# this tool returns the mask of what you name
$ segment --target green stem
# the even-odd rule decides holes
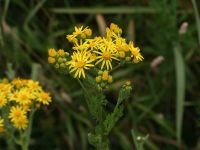
[[[84,92],[88,97],[89,99],[89,95],[85,87],[82,82],[78,79],[77,79],[82,88]]]
[[[83,90],[85,95],[86,95],[86,102],[89,109],[89,102],[88,101],[90,97],[83,83],[78,79],[77,79]]]
[[[99,107],[101,107],[100,112],[99,125],[100,123],[100,133],[101,137],[100,144],[100,149],[99,150],[103,149],[102,148],[104,138],[103,131],[103,121],[102,110],[102,106]]]
[[[7,116],[9,112],[9,111],[8,107],[5,107],[1,109],[0,112],[2,116],[2,118],[4,118],[5,134],[6,145],[8,150],[15,150],[16,148],[15,149],[16,143],[15,145],[16,141],[16,138],[15,140],[14,134],[15,130],[13,128],[10,124],[9,120]]]
[[[6,136],[6,141],[8,150],[15,150],[15,146],[14,141],[12,135],[8,134]]]
[[[97,149],[98,150],[106,150],[110,149],[108,147],[108,140],[106,136],[104,134],[103,115],[103,107],[102,105],[98,106],[100,107],[99,114],[100,112],[99,118],[94,118],[99,121],[100,133],[94,133],[97,135],[101,134],[100,135],[100,138],[98,142],[97,143],[93,143],[93,144]],[[89,102],[91,97],[84,85],[79,79],[77,79],[84,92],[84,93],[86,96],[86,102],[88,106],[88,108],[91,108],[92,109],[91,105],[90,107],[90,102]],[[103,94],[102,90],[98,91],[101,92],[102,96]],[[94,114],[91,115],[95,116]],[[93,112],[92,110],[91,113]]]
[[[97,150],[109,150],[108,138],[104,133],[104,126],[103,122],[104,124],[103,111],[103,105],[98,106],[101,107],[100,110],[99,114],[100,113],[99,119],[98,117],[97,119],[99,120],[100,130],[100,136],[101,138],[98,144],[97,145]],[[103,94],[103,92],[102,91],[98,91],[101,92],[102,96]]]
[[[20,142],[21,150],[26,150],[30,149],[28,148],[30,141],[31,134],[32,130],[32,126],[33,120],[35,109],[31,109],[33,110],[30,112],[29,120],[29,124],[27,130],[24,132],[20,131]]]

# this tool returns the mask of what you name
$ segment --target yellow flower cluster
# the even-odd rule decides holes
[[[87,74],[90,70],[96,71],[97,73],[96,82],[100,82],[104,80],[104,76],[98,74],[99,71],[102,72],[106,71],[108,74],[114,67],[122,62],[126,62],[137,63],[143,60],[143,56],[140,53],[140,49],[137,47],[135,47],[133,41],[127,42],[122,36],[122,29],[115,24],[111,22],[110,27],[106,28],[106,37],[97,36],[93,38],[91,37],[92,33],[91,29],[87,27],[85,29],[82,25],[81,28],[75,27],[75,31],[71,34],[67,35],[66,37],[69,42],[73,44],[72,51],[68,53],[66,52],[62,52],[62,56],[58,55],[60,50],[56,51],[54,48],[49,49],[48,54],[48,62],[53,65],[57,68],[61,68],[65,69],[70,73],[76,78],[85,78]],[[107,75],[110,78],[105,80],[109,83],[113,82],[110,75]]]
[[[4,120],[6,120],[10,122],[15,128],[20,130],[25,129],[27,128],[28,124],[28,117],[31,111],[34,111],[38,106],[43,105],[47,105],[51,102],[51,98],[49,93],[45,92],[39,84],[40,83],[32,80],[16,78],[10,82],[8,80],[0,81],[0,115],[3,117],[0,117],[0,133],[5,130],[4,129]]]

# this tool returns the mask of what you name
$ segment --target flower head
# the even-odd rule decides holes
[[[51,57],[55,57],[57,53],[55,49],[54,48],[50,48],[48,51],[48,55]]]
[[[69,42],[75,43],[78,42],[78,38],[76,37],[80,36],[78,37],[85,39],[83,38],[90,37],[92,33],[92,30],[87,27],[85,28],[82,27],[84,26],[78,27],[75,26],[75,30],[71,35],[67,35],[66,38],[67,38]]]
[[[99,68],[103,69],[106,68],[108,70],[112,69],[112,63],[110,63],[114,60],[118,60],[117,56],[116,55],[117,53],[115,45],[111,40],[107,39],[102,39],[102,42],[100,46],[99,45],[99,49],[98,49],[93,52],[97,54],[95,66],[96,65],[101,63],[101,67]]]
[[[106,28],[106,34],[107,38],[116,38],[120,37],[122,33],[122,29],[118,27],[119,26],[113,23],[111,23],[110,26],[110,28]]]
[[[131,40],[129,43],[129,48],[131,53],[131,57],[134,57],[134,60],[132,60],[136,63],[138,63],[138,62],[143,60],[144,59],[142,55],[140,53],[140,49],[138,47],[134,47],[133,43]]]
[[[39,93],[38,94],[37,101],[45,105],[49,105],[50,101],[51,103],[51,98],[49,93],[43,91]]]
[[[21,130],[26,129],[28,125],[28,121],[27,116],[23,115],[24,116],[21,116],[17,118],[13,121],[13,126],[18,129]]]
[[[23,88],[22,88],[19,90],[15,92],[15,99],[12,100],[16,100],[14,101],[21,105],[30,105],[31,104],[34,97],[33,93],[30,93],[33,91],[29,89],[30,88],[25,87]]]
[[[6,105],[7,101],[6,95],[2,92],[0,92],[0,108],[1,108]]]
[[[12,106],[10,110],[10,112],[8,118],[11,118],[9,119],[13,122],[18,118],[22,116],[26,115],[26,113],[21,106],[17,105],[19,106]]]
[[[90,68],[94,66],[95,65],[91,63],[95,60],[91,59],[91,53],[87,51],[77,51],[76,53],[75,51],[71,57],[71,59],[68,63],[67,61],[67,65],[69,65],[70,73],[73,73],[74,71],[74,77],[77,78],[81,78],[81,77],[85,78],[86,74],[85,76],[85,70],[89,70]]]

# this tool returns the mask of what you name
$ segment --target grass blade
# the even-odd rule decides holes
[[[127,14],[140,13],[138,14],[143,13],[149,14],[153,13],[157,13],[155,12],[159,11],[151,8],[141,8],[125,7],[118,7],[96,8],[80,7],[82,8],[54,8],[53,7],[52,12],[57,13],[65,14],[63,13],[70,14],[100,14],[98,13],[103,14],[120,14],[122,13]]]
[[[172,128],[170,126],[165,120],[158,117],[158,115],[147,106],[145,106],[141,104],[137,103],[133,103],[133,106],[141,110],[142,111],[146,112],[147,114],[148,112],[149,117],[150,115],[152,119],[159,125],[169,133],[169,135],[174,136],[175,136],[174,132]]]
[[[185,90],[185,68],[183,56],[182,57],[180,45],[175,45],[174,50],[175,67],[176,73],[176,134],[177,140],[180,144],[181,140],[182,123],[184,110]]]
[[[196,1],[195,0],[191,0],[194,8],[195,17],[196,17],[197,30],[198,34],[197,32],[198,36],[198,41],[200,46],[200,18],[198,10]]]
[[[45,2],[47,0],[41,0],[30,12],[27,17],[24,23],[25,26],[27,26],[30,21],[34,16],[37,12],[42,6]]]
[[[139,145],[136,138],[137,138],[135,134],[135,132],[132,128],[131,132],[133,140],[136,150],[139,150]]]

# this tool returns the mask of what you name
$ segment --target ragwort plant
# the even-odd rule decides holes
[[[109,142],[108,137],[110,132],[113,128],[123,113],[124,105],[123,101],[127,100],[129,96],[132,89],[130,81],[128,81],[124,84],[120,90],[116,105],[111,112],[106,111],[106,106],[108,102],[104,94],[104,90],[108,88],[110,84],[114,81],[111,73],[117,68],[121,66],[126,63],[136,64],[142,61],[143,57],[140,52],[139,48],[135,46],[133,41],[127,42],[125,38],[122,37],[122,29],[115,24],[111,23],[110,27],[106,29],[106,36],[104,37],[100,36],[92,37],[92,30],[88,27],[75,27],[75,31],[71,34],[67,35],[66,38],[72,45],[72,51],[67,52],[62,49],[56,50],[53,48],[48,49],[48,62],[58,69],[65,73],[71,74],[74,78],[78,80],[84,92],[85,97],[88,108],[91,115],[95,121],[95,126],[93,130],[88,134],[89,143],[93,145],[96,149],[100,150],[104,149],[105,150],[109,150]]]
[[[0,81],[0,136],[4,137],[7,143],[7,148],[8,150],[12,150],[16,149],[16,144],[18,144],[21,148],[21,150],[28,150],[30,139],[32,127],[33,118],[35,111],[41,107],[41,105],[49,105],[51,101],[51,98],[49,93],[44,91],[37,81],[35,81],[28,79],[24,79],[16,78],[9,82],[7,79],[1,80]]]

